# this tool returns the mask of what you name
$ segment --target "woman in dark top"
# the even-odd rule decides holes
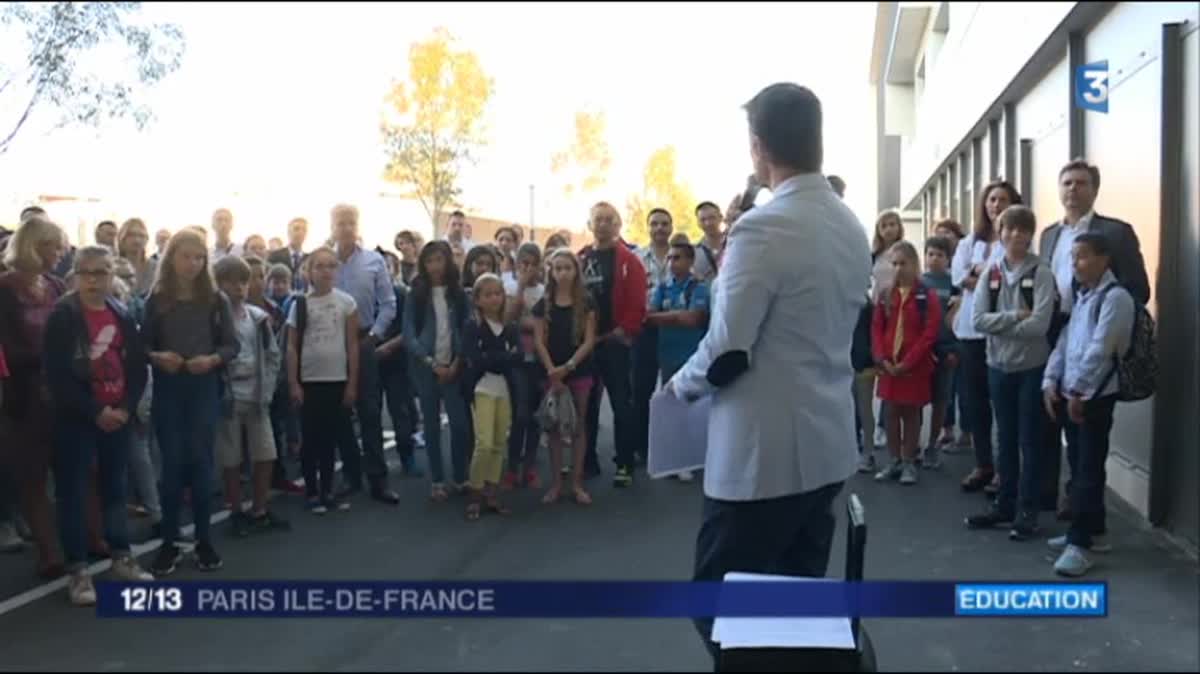
[[[568,387],[576,404],[577,419],[586,420],[589,397],[593,384],[592,354],[596,336],[596,311],[583,283],[581,266],[577,257],[567,249],[558,249],[548,257],[551,271],[546,288],[545,297],[534,306],[532,313],[537,320],[535,342],[538,355],[547,373],[547,386],[552,392]],[[564,441],[572,441],[574,449],[572,467],[573,492],[576,502],[582,505],[591,504],[591,497],[583,487],[583,473],[587,434],[586,423],[579,423],[574,438],[564,438],[550,434],[553,484],[543,499],[543,503],[555,503],[560,496],[562,485],[561,465]]]
[[[45,327],[54,305],[65,292],[64,283],[50,273],[62,259],[65,248],[65,238],[61,229],[44,216],[34,216],[24,221],[9,240],[4,260],[7,271],[0,275],[0,345],[5,355],[10,376],[3,380],[3,427],[11,437],[0,438],[0,457],[18,486],[23,513],[33,534],[38,554],[38,575],[48,579],[63,575],[64,567],[57,543],[58,538],[47,493],[47,483],[52,452],[52,431],[54,419],[49,406],[49,394],[45,383],[43,358]]]
[[[151,415],[162,456],[163,545],[150,571],[159,577],[173,572],[181,557],[178,541],[183,483],[191,485],[191,503],[195,527],[197,568],[206,571],[219,569],[223,563],[211,543],[209,527],[213,473],[213,448],[223,386],[220,378],[226,364],[235,358],[239,349],[229,302],[216,288],[209,270],[207,249],[203,238],[193,230],[185,229],[172,236],[159,269],[159,276],[145,308],[143,340],[154,369],[154,392]]]

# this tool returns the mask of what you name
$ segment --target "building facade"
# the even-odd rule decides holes
[[[1200,408],[1200,345],[1196,320],[1200,309],[1200,114],[1200,5],[1190,2],[1127,3],[1105,2],[986,3],[978,2],[879,2],[877,10],[870,79],[876,90],[879,207],[915,212],[926,231],[939,219],[950,217],[971,228],[981,186],[1001,176],[1016,185],[1043,228],[1062,217],[1056,181],[1061,166],[1079,156],[1098,166],[1103,176],[1095,211],[1131,222],[1139,238],[1153,290],[1149,310],[1157,318],[1162,371],[1158,394],[1148,401],[1118,405],[1108,469],[1109,488],[1154,524],[1196,547],[1200,525],[1200,427],[1195,416]],[[1076,101],[1080,66],[1107,62],[1107,112],[1087,110]]]

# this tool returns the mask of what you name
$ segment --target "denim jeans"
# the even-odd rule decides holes
[[[127,464],[132,431],[127,424],[113,433],[106,433],[93,424],[74,420],[59,420],[54,426],[55,456],[55,486],[59,527],[66,567],[69,572],[81,570],[87,566],[86,515],[91,469],[94,463],[98,464],[100,494],[106,542],[115,558],[130,553],[126,506]]]
[[[386,404],[391,421],[398,455],[405,461],[411,461],[414,454],[413,430],[415,421],[410,417],[410,413],[412,396],[410,378],[405,368],[395,363],[389,363],[380,367],[380,377],[381,395],[386,396]]]
[[[425,426],[424,434],[432,480],[436,484],[445,483],[445,477],[441,441],[440,413],[443,406],[449,419],[450,430],[452,475],[455,483],[460,484],[467,482],[473,430],[470,426],[472,422],[467,402],[463,394],[462,379],[445,384],[439,383],[430,369],[417,365],[412,378],[417,387]]]
[[[771,499],[750,501],[724,501],[704,497],[702,522],[696,541],[693,581],[721,582],[728,571],[811,577],[823,577],[827,570],[837,519],[833,512],[833,504],[843,485],[839,482],[808,492]],[[701,618],[693,621],[706,647],[715,659],[719,650],[711,639],[713,618]]]
[[[976,467],[985,470],[994,470],[994,463],[992,441],[992,417],[993,413],[989,377],[989,370],[986,360],[986,340],[961,340],[961,356],[962,386],[959,391],[960,395],[966,395],[967,414],[963,421],[969,422],[976,458]]]
[[[210,541],[210,519],[212,507],[215,437],[220,405],[218,393],[219,381],[216,372],[203,375],[179,374],[171,375],[160,371],[155,373],[155,390],[152,405],[152,418],[162,457],[163,485],[162,493],[164,545],[174,543],[179,536],[183,489],[185,483],[191,486],[191,504],[196,540],[200,542]]]
[[[1006,373],[996,369],[989,369],[990,394],[996,417],[999,442],[998,465],[1000,484],[996,505],[1004,513],[1037,515],[1040,485],[1037,479],[1040,460],[1042,408],[1042,394],[1041,387],[1044,365],[1019,372]]]
[[[1070,501],[1073,519],[1067,535],[1069,543],[1086,549],[1092,546],[1092,536],[1106,534],[1106,515],[1104,501],[1106,485],[1106,461],[1109,451],[1109,443],[1116,397],[1110,396],[1084,402],[1084,422],[1076,425],[1068,416],[1065,402],[1060,403],[1057,413],[1058,418],[1062,421],[1067,440],[1068,456],[1071,472]]]
[[[634,452],[643,457],[647,457],[649,426],[649,402],[656,388],[660,367],[657,350],[658,340],[658,329],[652,326],[646,326],[635,342],[632,354],[633,399],[634,421]]]
[[[356,487],[361,486],[364,471],[373,489],[384,489],[387,484],[387,467],[383,454],[382,418],[382,401],[379,364],[375,354],[375,347],[368,341],[360,341],[359,382],[358,399],[355,406],[362,446],[360,456],[359,445],[351,433],[343,433],[338,442],[342,454],[343,476],[348,484]]]
[[[127,427],[130,434],[130,445],[128,457],[129,472],[132,476],[138,496],[155,521],[161,520],[162,508],[159,495],[158,478],[160,471],[155,467],[151,454],[151,440],[153,433],[151,427],[132,417]]]
[[[632,435],[634,418],[631,363],[631,348],[615,340],[610,340],[596,346],[594,358],[596,384],[590,396],[586,419],[588,439],[586,465],[595,467],[599,465],[597,451],[600,405],[603,392],[607,391],[613,415],[615,454],[615,462],[618,467],[633,468],[633,452],[634,448]]]

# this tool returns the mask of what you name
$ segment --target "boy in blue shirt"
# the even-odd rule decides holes
[[[658,327],[658,358],[662,382],[668,382],[696,351],[707,330],[710,302],[708,285],[694,276],[692,270],[696,254],[695,247],[686,242],[672,243],[667,259],[670,269],[670,277],[667,282],[658,286],[653,297],[646,320],[646,324]],[[690,471],[678,475],[680,481],[689,482],[694,478]]]
[[[947,410],[951,397],[955,369],[958,363],[957,342],[948,321],[943,321],[934,350],[934,355],[937,361],[932,388],[931,419],[928,444],[924,452],[922,464],[925,469],[937,469],[941,467],[938,445],[938,434],[944,426]],[[925,272],[922,277],[922,282],[926,287],[935,291],[942,310],[942,316],[948,316],[952,305],[961,294],[961,290],[953,285],[949,267],[952,254],[952,243],[945,238],[933,237],[925,242]]]

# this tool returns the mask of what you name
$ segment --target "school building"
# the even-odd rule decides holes
[[[878,208],[899,208],[928,231],[937,220],[950,216],[970,230],[981,186],[1001,176],[1013,183],[1036,213],[1040,229],[1060,219],[1062,212],[1057,189],[1058,170],[1070,159],[1081,156],[1099,167],[1102,179],[1095,211],[1133,223],[1152,284],[1150,311],[1156,319],[1162,369],[1158,394],[1148,401],[1118,404],[1108,469],[1108,487],[1153,524],[1195,549],[1200,525],[1200,432],[1200,382],[1197,316],[1200,311],[1200,124],[1197,107],[1200,100],[1200,5],[1193,2],[988,2],[879,2],[877,8],[870,78],[876,92]],[[1093,109],[1106,102],[1107,112]]]

